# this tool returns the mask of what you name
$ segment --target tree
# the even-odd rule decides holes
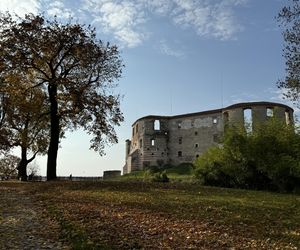
[[[283,55],[286,61],[286,75],[284,80],[281,80],[277,83],[278,87],[285,90],[284,93],[285,97],[295,102],[299,100],[300,90],[300,0],[290,0],[289,5],[282,8],[277,17],[278,20],[284,28],[283,34],[285,45],[283,51]]]
[[[46,153],[49,137],[48,133],[49,121],[47,114],[49,113],[46,109],[45,103],[46,99],[43,91],[37,88],[28,88],[30,85],[24,75],[22,79],[12,77],[4,81],[0,82],[0,92],[6,98],[3,99],[1,107],[5,116],[3,120],[3,124],[1,129],[2,135],[2,147],[11,149],[19,146],[21,150],[21,158],[18,167],[18,176],[23,180],[27,180],[27,165],[33,160],[34,160],[37,154],[42,154]],[[29,159],[28,156],[29,153],[33,154]]]
[[[7,154],[3,156],[5,157],[0,158],[0,175],[1,179],[8,179],[14,176],[16,176],[17,172],[17,166],[20,161],[20,159],[16,156],[8,154]]]
[[[247,133],[244,127],[228,127],[225,132],[222,147],[217,147],[211,148],[195,161],[196,170],[194,174],[205,184],[218,186],[257,189],[269,189],[283,191],[295,191],[300,188],[300,134],[295,132],[295,127],[278,121],[275,118],[256,126],[252,133]]]
[[[42,89],[47,95],[50,117],[50,141],[48,150],[47,173],[47,180],[56,179],[56,161],[60,135],[67,129],[74,129],[81,127],[93,136],[90,148],[103,154],[105,144],[118,142],[114,127],[115,125],[119,125],[123,118],[120,108],[120,96],[113,94],[113,89],[117,86],[113,82],[121,76],[123,64],[116,46],[111,46],[109,43],[105,44],[96,38],[95,30],[90,26],[69,23],[63,24],[55,20],[46,20],[44,16],[27,15],[23,20],[15,21],[8,13],[0,18],[0,54],[1,58],[0,69],[2,77],[6,80],[13,76],[25,74],[31,77],[34,83],[33,88]]]

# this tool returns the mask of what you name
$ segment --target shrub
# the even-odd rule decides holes
[[[152,180],[154,182],[162,182],[166,183],[164,182],[169,182],[169,179],[166,173],[166,171],[162,171],[164,172],[159,172],[154,174]]]
[[[160,182],[169,182],[169,179],[167,175],[165,170],[163,171],[153,172],[153,171],[149,169],[145,171],[144,172],[143,181]]]
[[[195,161],[195,175],[203,184],[216,186],[259,189],[265,189],[291,192],[299,189],[300,183],[300,138],[299,134],[295,132],[295,128],[272,119],[265,123],[255,127],[255,130],[251,133],[247,133],[243,127],[238,128],[234,127],[227,128],[223,140],[223,146],[211,148]]]

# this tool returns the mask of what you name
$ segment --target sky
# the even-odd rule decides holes
[[[119,47],[125,66],[123,74],[114,93],[122,95],[121,107],[125,120],[116,130],[119,138],[119,143],[105,149],[106,155],[101,157],[95,152],[89,150],[89,137],[81,130],[66,134],[66,138],[62,140],[59,150],[57,172],[59,176],[102,176],[104,170],[121,170],[125,163],[125,140],[131,138],[131,125],[141,117],[149,115],[175,115],[221,108],[238,102],[259,101],[267,101],[285,103],[297,110],[290,102],[282,99],[282,92],[275,86],[278,80],[284,78],[285,70],[285,62],[282,56],[283,43],[282,32],[275,18],[280,9],[290,1],[286,0],[91,0],[0,0],[0,11],[9,11],[23,17],[27,13],[43,13],[50,18],[56,15],[62,22],[68,20],[94,26],[100,39],[115,44]],[[42,176],[46,174],[46,157],[38,157],[36,161],[40,168]]]

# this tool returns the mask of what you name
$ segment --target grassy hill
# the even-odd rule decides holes
[[[30,195],[44,207],[44,214],[59,222],[62,237],[76,249],[129,249],[154,248],[181,249],[185,248],[208,249],[300,249],[300,196],[241,190],[206,187],[192,183],[180,182],[160,183],[124,181],[78,182],[65,181],[67,182],[33,183],[26,184],[20,183],[0,183],[5,189],[20,190],[26,195]]]
[[[128,174],[126,174],[116,179],[119,180],[126,180],[124,181],[133,180],[137,181],[142,180],[150,180],[150,177],[156,173],[154,172],[165,171],[167,175],[171,182],[176,181],[176,182],[181,181],[189,182],[194,181],[193,170],[193,168],[191,164],[180,164],[182,165],[174,166],[167,166],[161,169],[154,167],[147,170],[138,171],[134,171]]]

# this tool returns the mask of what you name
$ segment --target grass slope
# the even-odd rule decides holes
[[[300,196],[240,190],[205,187],[190,183],[155,183],[106,181],[97,183],[83,182],[60,182],[23,184],[19,183],[12,184],[0,183],[0,185],[23,185],[24,192],[36,198],[48,211],[50,216],[61,225],[62,237],[73,244],[73,249],[134,249],[145,248],[151,249],[164,248],[179,249],[186,248],[209,249],[295,249],[300,248]]]
[[[171,182],[186,181],[190,182],[194,180],[193,169],[192,165],[188,164],[180,164],[182,165],[166,167],[160,171],[165,170],[167,175]],[[126,174],[118,178],[114,178],[117,180],[124,181],[132,180],[137,181],[141,181],[145,179],[149,178],[149,172],[145,171],[134,171],[128,174]]]

